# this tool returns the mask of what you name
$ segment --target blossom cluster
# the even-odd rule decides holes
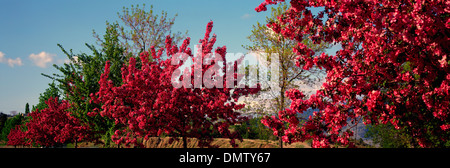
[[[216,40],[216,35],[209,37],[213,26],[213,22],[208,22],[204,38],[199,41],[203,51],[193,54],[188,46],[190,42],[190,38],[185,39],[180,47],[173,43],[170,36],[166,36],[165,47],[158,50],[152,48],[150,53],[144,52],[140,54],[141,63],[139,69],[135,58],[131,57],[127,66],[122,67],[122,78],[123,84],[115,87],[108,78],[109,74],[110,63],[108,61],[105,67],[105,72],[101,75],[99,92],[90,96],[93,102],[103,104],[99,112],[93,112],[89,115],[99,115],[113,119],[118,128],[112,137],[113,141],[118,144],[143,146],[137,139],[141,138],[147,138],[164,134],[172,137],[172,141],[179,138],[198,138],[200,147],[207,147],[213,140],[212,134],[216,132],[231,139],[231,143],[235,146],[235,139],[240,137],[237,133],[229,131],[229,126],[245,120],[236,110],[242,109],[245,105],[236,103],[238,98],[259,91],[260,87],[252,88],[246,86],[242,88],[233,88],[209,87],[204,83],[199,87],[173,87],[173,74],[190,73],[185,75],[181,75],[177,82],[184,86],[198,84],[191,80],[183,80],[183,76],[204,79],[206,73],[214,74],[209,76],[212,83],[222,82],[223,86],[227,80],[237,80],[237,72],[223,69],[211,68],[220,63],[213,60],[208,64],[195,61],[193,65],[187,68],[192,71],[186,70],[182,72],[178,69],[184,64],[172,64],[172,57],[186,54],[189,58],[177,60],[182,62],[187,59],[198,60],[207,60],[211,52],[225,61],[226,47],[218,47],[213,52],[213,47]],[[227,73],[234,73],[234,78],[220,78],[224,81],[215,81],[214,77],[221,74],[226,77]],[[160,59],[164,53],[168,57],[164,60]],[[148,61],[150,55],[154,58],[154,62]],[[181,83],[187,81],[191,83]]]
[[[287,38],[295,39],[300,43],[292,50],[298,54],[297,65],[307,70],[313,66],[325,69],[327,75],[321,89],[308,98],[299,98],[297,91],[289,91],[288,96],[293,101],[290,110],[300,113],[310,108],[319,110],[300,127],[296,121],[288,120],[291,115],[282,115],[284,111],[279,112],[278,118],[267,118],[263,123],[272,128],[278,128],[277,121],[285,121],[289,125],[285,130],[283,140],[298,140],[313,139],[313,147],[328,147],[333,143],[339,143],[343,145],[353,145],[349,139],[352,133],[348,128],[362,122],[366,124],[391,124],[397,129],[407,128],[407,132],[412,138],[410,144],[415,147],[432,147],[444,144],[449,141],[450,107],[450,79],[448,33],[450,26],[449,1],[392,1],[378,0],[358,1],[336,0],[291,0],[291,7],[283,15],[278,17],[279,25],[284,25],[282,30],[276,23],[269,23],[267,26],[280,33]],[[316,43],[327,42],[341,45],[342,49],[337,51],[335,55],[321,54],[314,53],[301,43],[304,37],[308,37]],[[259,11],[266,11],[268,4],[275,4],[285,0],[266,0],[254,10]],[[311,12],[312,6],[320,10],[316,15]]]
[[[49,107],[41,110],[37,109],[29,114],[31,117],[29,121],[22,125],[17,125],[15,129],[12,129],[8,137],[8,145],[38,145],[46,147],[51,147],[70,142],[78,142],[83,140],[90,135],[89,126],[82,125],[79,119],[73,116],[70,110],[71,104],[65,100],[60,100],[56,97],[54,98],[50,98],[45,102]]]

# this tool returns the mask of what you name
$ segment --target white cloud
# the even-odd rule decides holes
[[[5,54],[4,53],[0,51],[0,63],[4,62],[4,56]]]
[[[14,67],[15,65],[19,66],[22,66],[23,64],[21,58],[17,58],[13,60],[13,59],[8,58],[7,63],[8,61],[8,65],[11,67]]]
[[[246,13],[240,17],[242,18],[240,19],[246,20],[251,18],[255,15]]]
[[[22,66],[23,64],[21,58],[12,59],[10,58],[5,58],[5,54],[4,53],[0,51],[0,63],[6,63],[11,67],[13,67],[17,65],[18,66]]]
[[[35,65],[42,68],[46,68],[48,65],[49,64],[53,63],[54,59],[55,56],[56,58],[56,54],[46,53],[48,52],[43,51],[42,52],[38,54],[33,54],[35,53],[30,54],[29,58],[32,60]]]

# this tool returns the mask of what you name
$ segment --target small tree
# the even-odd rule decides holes
[[[1,134],[7,120],[7,115],[2,112],[0,112],[0,140],[3,140],[1,138]]]
[[[65,143],[74,142],[76,148],[78,142],[89,136],[89,127],[81,124],[79,119],[73,116],[69,109],[71,108],[69,102],[65,100],[60,100],[56,97],[57,98],[50,98],[46,103],[48,107],[39,111],[37,110],[30,113],[31,118],[26,124],[27,131],[25,133],[28,145],[39,145],[47,147],[57,146]]]
[[[146,51],[140,54],[141,67],[136,69],[136,59],[131,57],[128,66],[122,69],[123,85],[115,87],[109,79],[110,67],[108,62],[105,67],[105,73],[101,74],[100,89],[92,98],[95,102],[104,102],[99,115],[114,119],[116,124],[124,126],[117,130],[112,138],[116,144],[133,144],[143,146],[136,139],[140,137],[147,138],[153,136],[159,136],[163,134],[170,136],[172,141],[181,137],[183,141],[183,147],[187,148],[187,138],[198,138],[200,147],[208,147],[213,139],[213,133],[217,131],[221,136],[231,138],[230,143],[235,146],[235,139],[240,138],[238,134],[229,130],[229,126],[240,122],[245,119],[236,111],[245,105],[235,103],[240,96],[257,92],[260,88],[251,88],[247,86],[242,88],[223,88],[218,85],[225,86],[226,80],[236,80],[237,75],[236,68],[226,69],[215,69],[220,65],[225,65],[226,46],[218,47],[213,54],[216,58],[211,58],[213,46],[216,40],[216,36],[209,38],[213,23],[209,21],[204,39],[200,40],[200,51],[194,56],[189,48],[190,38],[185,39],[181,47],[174,45],[170,36],[166,37],[165,48],[160,48],[157,52],[153,46],[150,55],[157,61],[153,62],[149,61],[149,55]],[[171,77],[182,74],[179,69],[188,59],[192,59],[195,64],[183,70],[183,74],[178,80]],[[203,81],[211,80],[216,85],[211,87],[204,82],[197,88],[188,87],[198,85],[193,81],[199,76]],[[168,60],[159,59],[165,50]],[[182,64],[173,64],[173,60],[182,59]],[[232,73],[231,78],[222,79],[228,73]],[[174,82],[186,87],[174,87]],[[211,60],[210,64],[203,64],[207,59]],[[210,76],[206,74],[213,72]]]
[[[291,88],[298,88],[300,84],[313,85],[322,78],[324,71],[322,71],[318,68],[314,67],[307,71],[296,65],[295,60],[299,55],[291,50],[298,44],[296,40],[288,37],[284,37],[280,32],[274,31],[270,28],[275,24],[279,26],[279,29],[283,29],[289,25],[280,23],[279,18],[291,6],[285,3],[281,3],[276,7],[271,8],[271,16],[266,18],[267,25],[258,23],[253,26],[252,34],[248,38],[253,44],[245,47],[246,49],[258,52],[264,52],[261,56],[266,56],[266,58],[262,58],[270,64],[278,64],[279,76],[272,75],[271,77],[278,77],[278,83],[267,85],[275,87],[270,87],[266,90],[263,90],[266,96],[270,95],[269,99],[266,97],[262,103],[270,103],[274,108],[272,114],[285,110],[288,107],[289,103],[284,93]],[[300,43],[305,44],[315,52],[322,52],[328,47],[327,43],[314,44],[310,39],[306,38]],[[279,145],[282,149],[282,142],[281,138],[284,132],[280,132],[279,137]],[[301,18],[302,14],[295,17]],[[299,28],[300,31],[303,28]]]
[[[29,103],[26,103],[25,108],[25,115],[29,114],[30,110]]]
[[[24,130],[23,125],[16,125],[14,129],[11,129],[11,130],[7,137],[8,139],[7,145],[11,145],[12,146],[17,147],[17,145],[27,145],[25,138],[26,140],[26,138]]]
[[[175,22],[175,18],[177,17],[177,13],[173,18],[168,17],[167,12],[162,11],[160,16],[154,13],[152,4],[147,12],[146,8],[144,3],[140,9],[138,4],[137,6],[132,5],[131,8],[123,7],[122,13],[117,13],[121,23],[117,22],[111,24],[107,22],[107,28],[118,26],[118,30],[117,34],[119,38],[120,42],[120,46],[125,48],[124,55],[129,56],[133,55],[136,56],[143,51],[151,52],[151,47],[161,48],[164,47],[164,41],[165,35],[170,34],[173,40],[177,43],[186,37],[187,33],[183,34],[180,32],[172,33],[171,29]],[[102,39],[101,40],[94,30],[93,34],[103,45],[104,43]]]

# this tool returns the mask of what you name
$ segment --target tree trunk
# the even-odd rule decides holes
[[[279,140],[279,144],[280,148],[284,148],[283,147],[282,137],[280,135]]]
[[[287,69],[283,68],[285,67],[285,63],[283,59],[285,57],[282,52],[280,57],[278,57],[280,66],[279,68],[281,72],[281,76],[279,76],[280,84],[279,82],[280,92],[279,107],[279,111],[281,111],[285,110],[285,106],[284,108],[285,102],[285,95],[288,79],[287,73]],[[279,132],[279,143],[280,148],[283,148],[282,134],[285,132]],[[281,136],[280,134],[281,133]]]
[[[279,111],[282,111],[286,109],[284,109],[285,99],[285,90],[286,92],[285,84],[286,86],[285,82],[286,82],[283,77],[282,81],[280,92],[279,107]],[[283,148],[282,135],[283,134],[285,133],[283,132],[279,132],[279,134],[282,134],[278,137],[279,139],[279,144],[280,148]],[[284,72],[283,73],[284,75]]]
[[[186,136],[184,136],[182,137],[183,143],[183,148],[187,148],[187,140]]]

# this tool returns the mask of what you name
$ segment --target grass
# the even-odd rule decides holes
[[[251,139],[244,139],[241,143],[239,140],[235,140],[239,148],[279,148],[278,143],[278,141],[265,140]],[[169,137],[161,138],[156,137],[152,137],[148,139],[150,140],[144,142],[145,147],[150,148],[182,148],[182,141],[176,141],[172,142],[172,144],[169,143]],[[232,147],[229,142],[229,139],[225,138],[215,138],[211,145],[217,146],[220,148],[232,148]],[[311,147],[306,143],[298,142],[297,143],[289,144],[284,144],[283,147],[288,148],[307,148]],[[198,145],[198,140],[194,138],[190,138],[188,142],[188,148],[198,148],[197,143]]]
[[[267,140],[251,139],[243,139],[243,141],[236,140],[237,145],[238,143],[238,148],[279,148],[278,141]],[[173,143],[169,143],[169,137],[157,138],[159,137],[152,137],[147,140],[143,142],[146,148],[182,148],[182,140],[176,141],[171,142]],[[217,146],[220,148],[232,148],[229,142],[229,139],[225,138],[215,138],[211,145]],[[291,144],[283,144],[283,148],[311,148],[306,142],[298,142]],[[103,148],[103,144],[96,144],[89,142],[78,142],[78,148]],[[198,148],[197,143],[198,145],[198,140],[194,138],[188,138],[188,148]],[[12,146],[7,146],[6,143],[0,143],[0,148],[15,148]],[[76,146],[72,143],[68,143],[62,148],[73,148]]]

